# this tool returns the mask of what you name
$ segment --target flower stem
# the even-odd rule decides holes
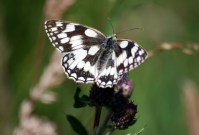
[[[112,110],[109,110],[102,124],[97,133],[97,135],[102,135],[102,133],[103,133],[110,118],[112,114]]]
[[[99,126],[100,118],[102,107],[102,106],[97,105],[95,109],[95,118],[93,128],[93,135],[96,135],[98,126]]]

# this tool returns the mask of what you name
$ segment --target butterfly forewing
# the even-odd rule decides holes
[[[65,22],[56,20],[49,20],[45,22],[45,29],[48,36],[53,45],[61,52],[69,52],[83,48],[88,47],[95,45],[99,45],[105,40],[105,36],[100,32],[97,30],[90,27],[74,23],[69,22]]]
[[[121,39],[123,40],[117,40],[118,44],[116,51],[115,49],[116,57],[116,62],[118,74],[121,75],[135,68],[140,65],[140,64],[144,62],[144,61],[147,57],[147,52],[140,46],[135,42],[125,39]]]

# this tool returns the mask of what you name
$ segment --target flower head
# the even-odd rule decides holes
[[[119,81],[114,90],[115,90],[116,94],[118,92],[122,92],[123,96],[129,98],[131,95],[133,91],[133,86],[132,81],[127,79],[127,74],[124,74],[121,80]]]
[[[129,103],[125,106],[125,109],[117,112],[114,112],[114,113],[111,118],[112,124],[115,128],[122,129],[128,128],[131,125],[135,123],[137,119],[136,120],[135,115],[137,112],[137,106],[131,102]]]

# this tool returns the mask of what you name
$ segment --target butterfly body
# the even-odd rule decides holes
[[[136,43],[127,39],[117,39],[115,34],[111,36],[107,37],[103,35],[100,31],[84,25],[74,23],[55,20],[49,20],[45,22],[45,26],[46,32],[53,45],[62,53],[66,54],[65,55],[62,60],[62,65],[65,72],[67,76],[77,82],[84,83],[91,83],[95,82],[100,87],[111,87],[119,81],[123,75],[125,73],[133,69],[139,65],[147,58],[147,54],[145,50],[140,46]]]

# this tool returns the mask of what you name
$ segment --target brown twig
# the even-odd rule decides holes
[[[63,72],[59,63],[61,58],[60,54],[57,52],[55,52],[52,57],[50,63],[47,67],[40,79],[38,83],[30,90],[30,99],[27,99],[22,102],[20,109],[20,125],[16,128],[15,129],[13,133],[15,135],[46,135],[57,135],[56,130],[56,125],[48,120],[37,116],[33,115],[34,106],[34,102],[39,101],[45,103],[50,103],[56,100],[56,98],[55,93],[47,91],[51,87],[52,87],[56,86],[63,82],[64,78]],[[60,19],[64,13],[68,8],[70,6],[74,3],[74,0],[47,0],[46,3],[44,11],[45,17],[45,18],[50,19]],[[43,32],[39,32],[38,47],[44,46],[44,41]],[[34,67],[38,67],[40,66],[36,66]],[[43,31],[43,29],[40,30]],[[41,49],[36,49],[39,50]]]
[[[64,12],[76,1],[74,0],[47,0],[47,2],[44,10],[45,16],[46,18],[44,19],[59,19],[63,16]]]
[[[186,81],[183,87],[183,99],[185,107],[186,117],[187,124],[189,133],[189,135],[199,135],[199,102],[198,98],[199,100],[199,94],[198,96],[197,90],[195,85],[192,81],[188,80],[189,81]]]
[[[52,87],[58,86],[60,84],[64,81],[65,76],[62,69],[61,70],[60,62],[61,58],[61,54],[57,51],[55,51],[48,66],[47,67],[44,72],[40,79],[39,83],[32,89],[30,94],[31,100],[36,101],[40,101],[44,103],[49,103],[53,101],[55,101],[56,97],[54,93],[53,92],[49,92],[48,89]]]
[[[32,112],[34,108],[34,106],[32,102],[28,100],[24,100],[21,106],[20,111],[20,126],[15,129],[13,133],[13,135],[57,135],[56,130],[56,125],[48,120],[43,118],[38,117],[32,114]]]
[[[199,53],[199,44],[189,43],[183,43],[178,42],[174,43],[164,43],[160,45],[160,46],[153,50],[149,51],[148,52],[149,57],[156,55],[156,54],[161,52],[166,51],[177,49],[181,50],[182,52],[188,55],[190,55],[194,53],[194,51],[198,51]]]

